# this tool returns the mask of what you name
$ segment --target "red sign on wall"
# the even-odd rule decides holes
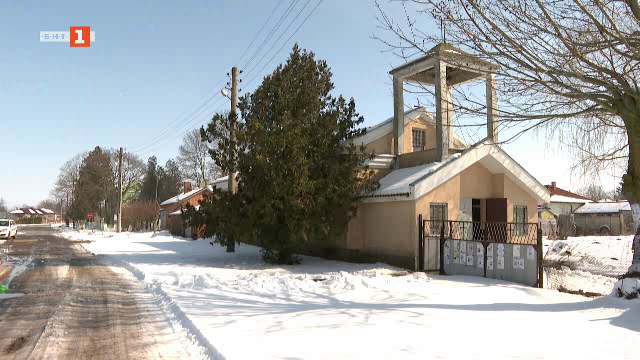
[[[93,213],[89,213],[87,217],[88,217],[89,220],[92,220],[94,216],[93,217]]]

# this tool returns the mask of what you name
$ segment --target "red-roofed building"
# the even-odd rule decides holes
[[[591,203],[593,200],[561,188],[557,187],[556,182],[553,182],[549,185],[544,185],[550,192],[550,210],[554,215],[571,214],[586,203]]]

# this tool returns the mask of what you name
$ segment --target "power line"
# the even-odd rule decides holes
[[[243,65],[240,68],[244,69],[252,62],[269,40],[270,40],[274,33],[278,30],[280,26],[286,18],[290,14],[294,7],[298,2],[300,0],[293,0],[289,6],[280,18],[280,19],[272,29],[265,39],[258,48],[254,52],[248,61]]]
[[[153,150],[158,148],[158,145],[166,143],[167,141],[175,138],[175,132],[181,131],[186,127],[188,127],[198,121],[201,121],[211,114],[209,111],[225,97],[219,97],[218,99],[206,108],[199,111],[193,112],[191,120],[184,122],[178,126],[174,127],[174,129],[169,133],[156,139],[155,141],[142,148],[141,148],[133,152],[141,155],[147,153],[149,148]],[[193,128],[189,128],[181,137]],[[206,115],[203,117],[202,115]]]
[[[249,70],[246,72],[245,76],[253,71],[271,51],[282,37],[288,30],[294,22],[298,19],[300,15],[308,5],[311,1],[312,0],[308,0],[305,4],[296,15],[285,29],[279,36],[272,44],[270,48],[265,52],[259,61],[255,63],[253,67]]]
[[[245,49],[240,57],[238,61],[238,63],[243,59],[249,49],[253,44],[272,17],[275,13],[276,11],[282,3],[282,0],[279,0],[278,2],[269,16],[262,26],[254,36],[252,40],[248,46]]]
[[[272,62],[276,55],[280,53],[284,47],[300,29],[306,22],[309,18],[321,4],[325,0],[319,0],[318,4],[317,4],[305,18],[296,29],[274,54],[252,78],[247,82],[245,86],[247,86],[253,82],[258,75],[262,73],[266,66]]]
[[[136,149],[145,147],[148,143],[149,145],[158,139],[168,134],[173,130],[172,126],[178,125],[186,119],[187,119],[213,99],[219,94],[217,88],[224,80],[224,78],[215,84],[213,89],[208,92],[203,99],[206,98],[209,93],[213,91],[213,95],[211,95],[194,110],[190,114],[185,117],[183,116],[187,111],[178,116],[174,121],[172,121],[168,124],[166,129],[157,135],[144,142],[132,147],[131,149]]]

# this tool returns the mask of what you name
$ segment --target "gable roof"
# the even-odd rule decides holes
[[[618,213],[622,211],[631,211],[630,205],[628,201],[622,201],[618,202],[594,202],[588,203],[582,206],[573,212],[576,214],[611,214]]]
[[[592,202],[593,200],[583,196],[574,193],[560,188],[555,186],[555,182],[550,185],[544,185],[549,190],[551,197],[550,202],[574,203],[585,203]]]
[[[492,174],[503,173],[532,196],[540,204],[549,202],[549,191],[501,148],[487,138],[459,154],[454,154],[442,163],[437,162],[409,168],[394,170],[380,180],[380,188],[362,199],[369,201],[400,201],[420,198],[472,165],[479,162],[489,170]]]
[[[162,202],[159,206],[165,206],[178,203],[189,199],[205,191],[212,191],[212,190],[211,186],[206,186],[208,187],[199,188],[186,193],[183,193],[175,196]]]
[[[353,143],[360,145],[360,144],[365,145],[369,144],[382,137],[393,132],[393,116],[384,121],[368,128],[365,134],[359,137],[353,139]],[[436,126],[434,117],[423,107],[419,107],[409,110],[404,113],[404,124],[405,126],[412,122],[421,118],[430,125],[434,127]],[[463,139],[453,132],[452,131],[451,147],[457,149],[463,149],[467,147]]]

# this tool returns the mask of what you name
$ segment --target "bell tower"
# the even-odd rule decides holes
[[[453,124],[453,114],[452,91],[453,87],[479,79],[484,79],[486,83],[487,127],[487,137],[494,142],[498,142],[497,123],[496,76],[497,66],[445,43],[441,43],[431,49],[423,56],[390,71],[393,78],[394,112],[393,125],[395,160],[396,169],[399,165],[398,156],[405,153],[404,144],[404,108],[403,85],[406,82],[435,87],[436,121],[436,152],[438,161],[445,160],[449,155],[449,145]]]

